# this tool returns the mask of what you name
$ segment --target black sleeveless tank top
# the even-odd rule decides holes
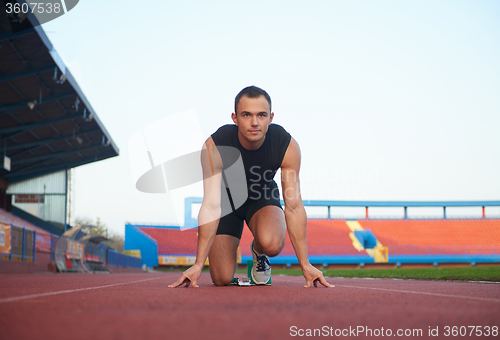
[[[221,127],[211,136],[216,146],[228,146],[236,148],[240,152],[244,166],[249,199],[254,200],[258,199],[264,195],[268,195],[269,190],[277,190],[277,185],[274,179],[276,172],[280,167],[292,136],[282,126],[275,124],[271,124],[268,129],[264,142],[257,150],[249,150],[244,148],[239,141],[238,136],[238,127],[235,125],[225,125]],[[231,165],[231,161],[225,161],[225,157],[221,153],[223,164],[223,169]]]

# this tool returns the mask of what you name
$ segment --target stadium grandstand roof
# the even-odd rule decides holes
[[[0,165],[0,177],[11,183],[117,156],[119,151],[74,78],[57,54],[36,18],[31,14],[21,22],[1,11],[0,16],[0,155],[2,155]],[[11,160],[10,172],[2,167],[5,153]]]

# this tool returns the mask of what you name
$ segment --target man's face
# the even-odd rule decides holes
[[[246,96],[243,96],[238,103],[236,108],[237,110],[236,114],[232,113],[232,118],[239,131],[239,139],[242,146],[248,149],[256,149],[261,146],[264,141],[269,126],[273,120],[274,114],[270,112],[270,108],[269,104],[264,96],[260,96],[255,98],[250,98]]]

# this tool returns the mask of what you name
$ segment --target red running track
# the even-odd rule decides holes
[[[500,326],[500,284],[374,279],[356,279],[328,278],[337,288],[303,288],[304,281],[302,277],[273,276],[273,285],[269,287],[212,287],[209,275],[204,273],[200,281],[200,288],[166,288],[179,277],[177,273],[154,273],[150,274],[32,274],[0,275],[0,339],[183,339],[279,339],[298,338],[299,332],[317,329],[322,330],[324,335],[350,331],[360,326],[386,335],[389,328],[395,336],[398,330],[422,329],[422,338],[457,338],[452,336],[445,337],[446,326]],[[429,328],[438,329],[439,337],[428,337]],[[367,338],[367,331],[359,328],[358,337]],[[499,337],[490,335],[491,340]]]

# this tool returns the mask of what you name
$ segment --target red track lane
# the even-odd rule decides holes
[[[203,274],[199,283],[201,288],[166,288],[179,277],[177,273],[156,274],[119,274],[103,275],[67,274],[0,275],[0,339],[204,339],[285,339],[308,329],[320,329],[335,335],[334,330],[347,332],[361,326],[370,328],[373,332],[390,329],[394,336],[398,329],[422,329],[422,338],[457,338],[452,336],[445,337],[446,326],[500,326],[500,284],[424,281],[348,279],[328,278],[337,288],[303,288],[304,281],[302,277],[273,276],[273,285],[269,287],[213,287],[208,274]],[[438,329],[440,337],[428,337],[429,327]],[[366,338],[367,332],[363,331],[357,335]]]

